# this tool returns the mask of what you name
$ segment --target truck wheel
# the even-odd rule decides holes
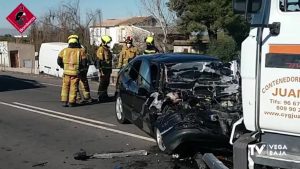
[[[129,123],[128,122],[128,121],[125,117],[123,110],[122,100],[119,94],[117,94],[115,107],[116,117],[117,121],[121,124]]]

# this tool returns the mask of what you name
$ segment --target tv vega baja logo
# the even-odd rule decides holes
[[[249,150],[248,150],[250,153],[250,155],[254,155],[256,154],[260,155],[277,156],[285,156],[287,155],[286,152],[288,150],[286,145],[280,144],[262,144],[258,145],[248,145]]]

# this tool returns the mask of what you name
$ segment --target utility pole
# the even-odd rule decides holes
[[[5,71],[6,63],[5,57],[3,57],[4,63],[3,67],[3,71]],[[2,58],[2,53],[1,56]]]

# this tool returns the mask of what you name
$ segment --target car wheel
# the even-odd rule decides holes
[[[122,124],[128,123],[127,119],[126,119],[123,111],[123,107],[122,100],[119,94],[117,94],[115,107],[116,117],[118,122]]]
[[[166,146],[164,144],[160,130],[157,128],[155,128],[155,134],[156,142],[158,146],[159,149],[163,152],[168,152],[165,150],[167,150]]]

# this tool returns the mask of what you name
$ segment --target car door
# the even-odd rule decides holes
[[[122,100],[123,111],[126,117],[131,110],[132,109],[132,105],[127,98],[129,97],[129,93],[128,88],[129,90],[129,85],[128,81],[130,80],[129,73],[129,71],[131,67],[129,64],[120,74],[119,78],[120,84],[118,86],[119,93]]]
[[[121,78],[122,84],[120,87],[120,95],[122,99],[123,106],[124,112],[126,118],[131,121],[134,119],[132,115],[133,109],[133,100],[136,94],[138,89],[138,85],[137,81],[140,67],[142,62],[141,60],[136,60],[130,65],[126,68],[125,68],[123,76]]]
[[[151,81],[151,73],[150,64],[148,60],[143,60],[139,73],[138,82],[138,89],[133,100],[133,104],[135,117],[136,119],[134,123],[140,128],[146,132],[151,134],[151,128],[152,128],[151,124],[149,120],[149,115],[148,106],[146,103],[152,90],[151,91],[152,86]]]

